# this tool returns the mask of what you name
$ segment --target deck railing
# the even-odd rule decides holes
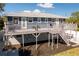
[[[75,30],[77,28],[76,24],[61,23],[57,24],[54,22],[50,22],[52,23],[44,23],[46,24],[40,23],[36,23],[38,24],[31,23],[27,24],[27,29],[33,29],[33,26],[36,26],[38,25],[40,30],[42,28],[48,28],[46,29],[50,28],[54,28],[52,29],[57,28],[59,31],[59,28],[62,28],[64,30]],[[22,30],[22,29],[21,25],[17,24],[7,24],[7,26],[5,30],[9,31]],[[34,24],[35,25],[33,25],[33,24]]]

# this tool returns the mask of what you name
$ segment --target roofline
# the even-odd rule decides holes
[[[69,18],[67,17],[66,17],[58,15],[48,13],[44,13],[44,14],[51,15],[50,17],[49,16],[48,17],[44,16],[40,16],[41,17],[51,18]],[[14,12],[10,13],[5,13],[4,16],[11,16],[22,17],[28,17],[28,16],[22,15],[16,15],[18,16],[14,15],[9,15],[14,13],[15,14],[17,13]],[[29,13],[29,14],[31,13],[35,13],[39,14],[36,12],[23,12],[25,13]],[[30,16],[31,17],[39,17],[39,16]],[[51,17],[52,16],[54,15],[55,16],[59,16],[57,17]],[[20,13],[22,12],[17,12]],[[43,14],[42,12],[41,14]]]

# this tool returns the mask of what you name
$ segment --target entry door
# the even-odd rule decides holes
[[[19,21],[18,23],[19,19],[18,17],[13,17],[13,23],[15,24],[19,24]]]
[[[25,17],[24,17],[22,18],[21,19],[21,27],[23,28],[27,28],[27,22]]]

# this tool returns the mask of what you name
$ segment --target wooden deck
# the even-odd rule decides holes
[[[48,28],[50,27],[46,28],[38,28],[38,30],[32,29],[20,29],[16,30],[15,27],[13,30],[9,31],[5,31],[4,36],[5,34],[6,40],[8,36],[12,37],[14,35],[22,35],[22,40],[23,46],[24,48],[24,34],[31,34],[35,37],[36,43],[36,51],[37,49],[37,44],[38,38],[41,33],[48,33],[49,34],[48,37],[48,47],[50,43],[50,35],[51,33],[52,44],[52,48],[54,43],[53,42],[53,34],[57,34],[57,49],[58,47],[58,37],[59,39],[58,35],[60,35],[67,45],[70,46],[70,41],[67,36],[69,35],[65,35],[67,34],[63,31],[65,31],[64,27],[63,27],[60,25],[55,25],[55,26]],[[69,27],[68,26],[68,28],[69,28]],[[34,35],[34,33],[35,33],[35,34]]]
[[[34,29],[24,29],[12,31],[6,32],[5,35],[16,35],[27,34],[40,33],[46,33],[46,32],[54,34],[58,33],[62,30],[55,28],[41,28],[43,29],[38,29],[38,31],[37,31]]]

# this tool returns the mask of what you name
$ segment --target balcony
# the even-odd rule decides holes
[[[18,24],[7,24],[7,28],[6,28],[8,32],[11,31],[15,32],[15,30],[20,30],[21,28],[22,27]]]
[[[71,30],[69,29],[74,30],[76,29],[76,25],[74,24],[70,24],[62,23],[58,25],[55,24],[57,23],[51,23],[53,22],[50,23],[36,23],[38,24],[32,23],[27,23],[27,28],[23,28],[21,25],[17,24],[7,24],[7,26],[5,30],[7,32],[15,32],[13,33],[18,32],[24,32],[31,31],[35,31],[35,27],[38,25],[39,28],[38,29],[39,31],[42,30],[54,29],[52,30],[56,29],[60,30],[58,29],[61,28],[65,30]]]

